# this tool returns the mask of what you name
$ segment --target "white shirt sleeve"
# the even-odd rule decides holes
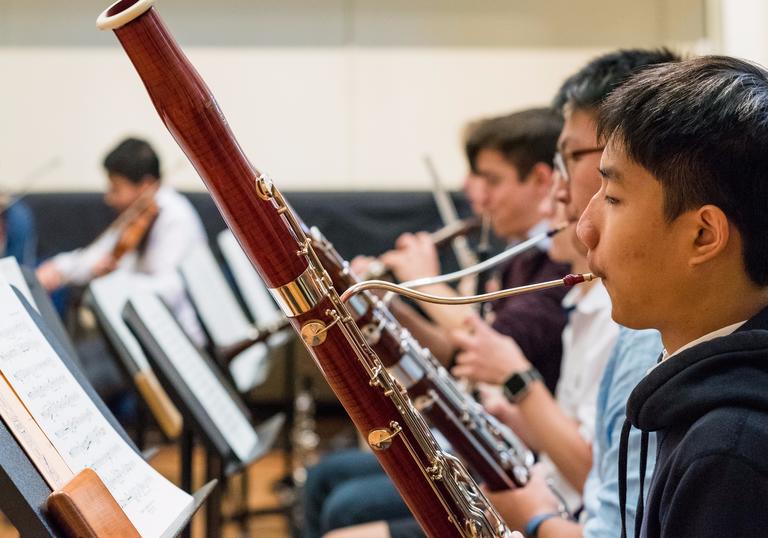
[[[84,285],[93,279],[92,267],[111,252],[119,237],[117,231],[112,231],[104,234],[91,244],[85,247],[56,255],[51,261],[56,269],[61,274],[63,285]]]

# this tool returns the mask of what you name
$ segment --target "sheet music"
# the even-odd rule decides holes
[[[129,297],[136,290],[131,281],[131,275],[121,271],[115,271],[108,275],[92,281],[89,288],[93,297],[101,311],[140,371],[146,371],[151,368],[140,344],[122,318],[122,311]]]
[[[283,315],[273,300],[259,274],[254,268],[231,231],[227,229],[220,233],[217,239],[221,250],[231,270],[248,309],[255,320],[257,328],[273,324],[281,320]]]
[[[0,369],[25,405],[72,471],[77,473],[88,466],[95,470],[141,535],[148,537],[160,536],[192,501],[192,497],[171,484],[130,448],[105,418],[56,353],[5,280],[0,281]]]
[[[130,302],[156,341],[175,368],[182,379],[201,404],[223,437],[241,461],[247,461],[258,441],[257,435],[247,418],[241,411],[183,332],[160,299],[154,294],[142,293],[131,297]]]
[[[207,244],[201,244],[196,246],[182,262],[180,269],[190,294],[201,318],[212,339],[217,346],[231,346],[248,339],[253,334],[253,328],[243,312]]]
[[[0,259],[0,275],[6,279],[10,284],[18,289],[35,309],[39,311],[24,277],[16,258],[11,256]]]
[[[265,343],[257,343],[247,348],[238,354],[229,364],[229,370],[236,385],[238,390],[243,393],[264,383],[269,372],[269,349]]]

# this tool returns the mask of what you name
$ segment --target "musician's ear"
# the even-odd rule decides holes
[[[158,178],[150,174],[145,174],[141,179],[137,185],[143,190],[147,188],[154,188],[158,184],[159,180]]]
[[[532,168],[527,177],[526,182],[533,182],[537,191],[541,192],[545,195],[549,193],[553,183],[553,170],[550,165],[542,162],[537,162]]]

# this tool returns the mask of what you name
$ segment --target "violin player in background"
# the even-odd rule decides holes
[[[12,256],[16,258],[19,264],[34,267],[36,262],[37,236],[36,226],[32,212],[23,200],[6,196],[0,196],[0,258]]]
[[[189,201],[172,188],[161,183],[160,164],[157,154],[147,141],[135,138],[126,138],[108,153],[103,162],[107,174],[109,185],[104,197],[105,203],[118,212],[118,217],[108,229],[89,245],[72,251],[59,254],[41,264],[37,271],[37,278],[48,291],[69,285],[85,285],[94,279],[118,270],[131,273],[138,287],[158,293],[174,312],[182,325],[196,343],[203,344],[204,337],[193,310],[185,295],[182,281],[177,272],[177,267],[194,245],[207,240],[201,220]]]

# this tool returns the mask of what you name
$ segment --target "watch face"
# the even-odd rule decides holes
[[[527,384],[525,379],[518,373],[512,376],[506,383],[506,387],[514,396],[525,388]]]

